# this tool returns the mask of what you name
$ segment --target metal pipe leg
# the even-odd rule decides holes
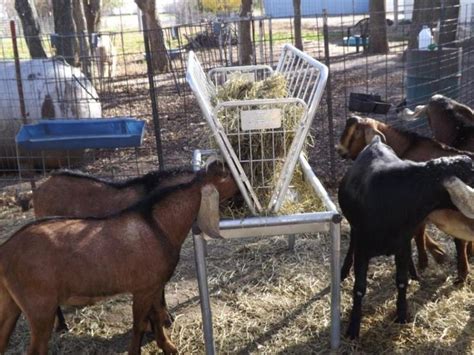
[[[205,242],[203,236],[200,234],[193,234],[195,257],[196,266],[201,308],[202,315],[204,336],[206,353],[208,355],[214,355],[215,353],[212,324],[212,317],[207,278],[207,273],[205,257]]]
[[[338,350],[340,343],[340,223],[330,223],[331,247],[331,350]]]
[[[295,235],[293,234],[288,236],[288,249],[292,252],[294,252],[295,244]]]

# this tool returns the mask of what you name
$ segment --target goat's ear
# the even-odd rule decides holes
[[[364,132],[365,140],[366,144],[370,144],[375,136],[378,135],[381,139],[383,143],[386,143],[386,140],[385,135],[374,127],[370,126],[368,126],[364,128]]]
[[[474,122],[474,110],[473,110],[467,106],[460,104],[456,107],[456,108],[458,115],[461,119],[463,121],[468,124],[471,124],[471,126]]]
[[[447,179],[443,182],[443,186],[445,187],[448,192],[453,203],[459,210],[464,215],[469,218],[474,218],[474,189],[473,189],[458,178],[453,176]]]
[[[206,185],[201,188],[201,200],[199,212],[197,218],[197,223],[200,230],[212,238],[224,238],[220,235],[219,226],[219,193],[217,189],[212,185]]]

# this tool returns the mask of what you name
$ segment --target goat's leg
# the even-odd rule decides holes
[[[437,263],[443,263],[445,260],[445,252],[438,243],[437,243],[425,232],[426,224],[423,223],[418,226],[415,232],[414,236],[417,248],[418,254],[418,265],[421,270],[425,269],[428,265],[428,258],[426,250],[428,250],[433,257]]]
[[[170,340],[166,334],[163,327],[164,322],[168,315],[167,309],[163,305],[163,300],[158,297],[158,300],[156,300],[151,310],[151,315],[154,325],[155,337],[158,347],[162,349],[165,354],[178,354],[177,350],[174,344]],[[162,295],[161,290],[158,295]]]
[[[410,252],[410,256],[409,261],[410,261],[409,266],[409,270],[410,276],[412,280],[419,280],[419,276],[413,260],[413,257]]]
[[[10,295],[8,291],[2,285],[0,288],[0,353],[2,354],[6,353],[6,348],[7,348],[9,339],[19,317],[21,313],[21,310]]]
[[[68,331],[68,327],[63,314],[60,307],[58,307],[56,313],[57,323],[55,327],[55,332],[59,333]]]
[[[34,305],[29,305],[24,310],[24,311],[29,323],[31,331],[31,341],[27,353],[29,355],[35,354],[46,355],[48,352],[48,343],[54,326],[55,312],[58,306],[44,300]]]
[[[458,275],[454,283],[456,284],[460,284],[464,283],[466,279],[469,272],[469,267],[467,255],[467,242],[456,238],[454,240],[456,248],[457,256],[457,265]]]
[[[361,252],[356,249],[354,253],[354,265],[355,281],[353,291],[353,305],[350,318],[350,322],[346,334],[348,336],[352,339],[359,338],[361,320],[362,316],[362,300],[366,292],[368,264],[369,260],[367,256],[362,254]]]
[[[442,247],[436,242],[426,233],[425,232],[425,236],[426,246],[428,250],[438,264],[441,264],[445,262],[446,258],[446,253]]]
[[[166,328],[170,328],[174,322],[174,318],[167,308],[167,305],[165,297],[165,291],[163,287],[159,302],[162,306],[163,312],[164,312],[163,317],[162,316],[163,321],[162,325]],[[152,314],[151,315],[152,309],[147,316],[148,322],[146,332],[150,331],[154,333],[155,332],[154,327],[155,327],[153,319]]]
[[[470,257],[474,256],[474,243],[472,242],[468,242],[467,245],[467,253],[468,257]]]
[[[352,231],[351,231],[349,248],[345,257],[342,268],[341,269],[341,282],[349,275],[350,271],[351,268],[353,264],[354,254],[354,239],[352,236]]]
[[[163,322],[163,326],[167,328],[170,328],[174,321],[174,317],[173,316],[169,310],[167,306],[167,304],[165,296],[165,289],[164,287],[161,293],[161,303],[165,313],[164,316]]]
[[[420,269],[421,270],[425,269],[428,265],[428,256],[426,250],[426,236],[425,229],[426,225],[424,224],[420,224],[417,228],[415,232],[414,237],[418,253],[418,265]]]
[[[399,252],[395,254],[396,270],[396,286],[398,291],[397,300],[397,316],[396,323],[406,323],[407,319],[407,306],[406,293],[408,285],[408,277],[409,267],[411,256],[411,244],[409,241],[406,246],[402,248]]]
[[[129,350],[129,354],[134,355],[140,354],[141,350],[141,344],[143,336],[147,326],[147,316],[152,305],[153,301],[153,294],[134,294],[133,297],[133,308],[132,306],[133,318],[132,338]]]

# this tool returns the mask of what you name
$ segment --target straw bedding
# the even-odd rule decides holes
[[[218,354],[304,354],[329,352],[330,316],[329,269],[330,242],[327,235],[302,235],[297,237],[295,253],[288,251],[285,237],[210,242],[208,246],[209,256],[207,261],[216,347]],[[375,258],[369,267],[368,290],[364,299],[361,337],[359,341],[350,341],[343,337],[339,353],[384,354],[398,353],[425,354],[468,354],[474,352],[474,292],[472,275],[463,289],[453,285],[455,270],[454,249],[448,252],[449,260],[446,265],[438,266],[432,260],[429,269],[422,273],[422,282],[411,282],[408,291],[409,310],[412,321],[405,325],[394,324],[396,296],[393,258]],[[87,308],[66,308],[66,319],[71,328],[71,333],[54,336],[50,344],[51,353],[64,354],[88,353],[103,354],[126,353],[131,334],[131,297],[120,296]],[[177,319],[169,333],[181,354],[204,354],[204,346],[197,285],[195,277],[192,241],[189,237],[184,246],[181,259],[175,274],[166,289],[168,302]],[[29,334],[25,320],[21,318],[11,339],[8,353],[20,353],[26,349]],[[353,276],[342,284],[342,333],[347,326],[351,304]],[[146,336],[141,353],[150,354],[160,353],[152,337]],[[343,237],[342,243],[344,255],[349,241]]]

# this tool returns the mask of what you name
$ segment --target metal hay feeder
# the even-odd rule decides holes
[[[295,235],[305,233],[325,232],[330,234],[331,242],[330,267],[331,271],[330,294],[331,301],[330,305],[331,321],[330,337],[331,350],[337,350],[340,343],[340,229],[341,216],[301,151],[323,92],[328,74],[327,67],[290,45],[285,45],[275,72],[269,65],[260,65],[212,69],[207,76],[193,52],[189,54],[187,79],[198,100],[201,109],[213,133],[217,143],[235,179],[246,202],[253,213],[261,215],[242,218],[221,220],[219,226],[223,238],[268,237],[276,235],[289,235],[289,249],[293,248]],[[237,74],[247,76],[253,80],[262,80],[274,72],[284,75],[287,81],[288,98],[230,101],[215,103],[213,99],[217,92],[217,84],[223,83],[231,76]],[[194,247],[205,343],[206,355],[212,355],[216,353],[213,334],[211,306],[207,279],[206,252],[206,236],[197,229],[193,228]],[[263,215],[266,212],[277,212],[283,201],[297,163],[300,165],[306,182],[310,187],[310,191],[322,200],[324,207],[324,211],[274,216]],[[247,142],[279,135],[285,137],[292,134],[292,140],[287,150],[281,155],[243,157],[241,138],[248,138]],[[281,110],[282,105],[296,105],[303,108],[298,123],[290,133],[283,125],[277,128],[270,126],[277,120],[266,120],[265,115],[272,115],[273,110]],[[250,164],[282,164],[275,185],[269,185],[259,176],[252,173],[254,169],[246,169]],[[196,170],[201,167],[203,155],[216,154],[211,150],[195,150],[192,164]],[[268,205],[264,207],[255,192],[259,189],[268,189],[272,196]],[[237,124],[230,125],[224,120],[227,116],[225,110],[237,110],[240,116]],[[250,129],[248,129],[245,114],[259,122],[250,122]],[[233,147],[230,142],[230,138],[234,143]]]
[[[288,43],[283,48],[276,70],[267,65],[258,65],[216,68],[205,74],[195,54],[190,51],[186,77],[198,101],[205,118],[211,129],[220,150],[229,166],[243,196],[252,213],[256,215],[266,212],[273,213],[278,211],[283,202],[297,162],[324,90],[328,75],[328,67]],[[261,80],[274,73],[281,73],[287,81],[288,97],[275,99],[236,100],[221,102],[215,102],[219,82],[223,83],[236,74],[243,75],[252,80]],[[298,107],[299,117],[296,124],[289,129],[282,118],[284,111],[292,107]],[[265,142],[271,142],[268,151],[261,150],[258,154],[244,154],[243,150],[255,142]],[[271,196],[266,206],[261,202],[256,191],[267,190]],[[276,181],[269,181],[261,172],[270,167],[273,171]],[[231,111],[240,115],[236,123],[231,124],[227,118],[231,116]],[[275,147],[277,141],[283,142],[284,150],[279,152]],[[232,146],[230,139],[238,143]]]

